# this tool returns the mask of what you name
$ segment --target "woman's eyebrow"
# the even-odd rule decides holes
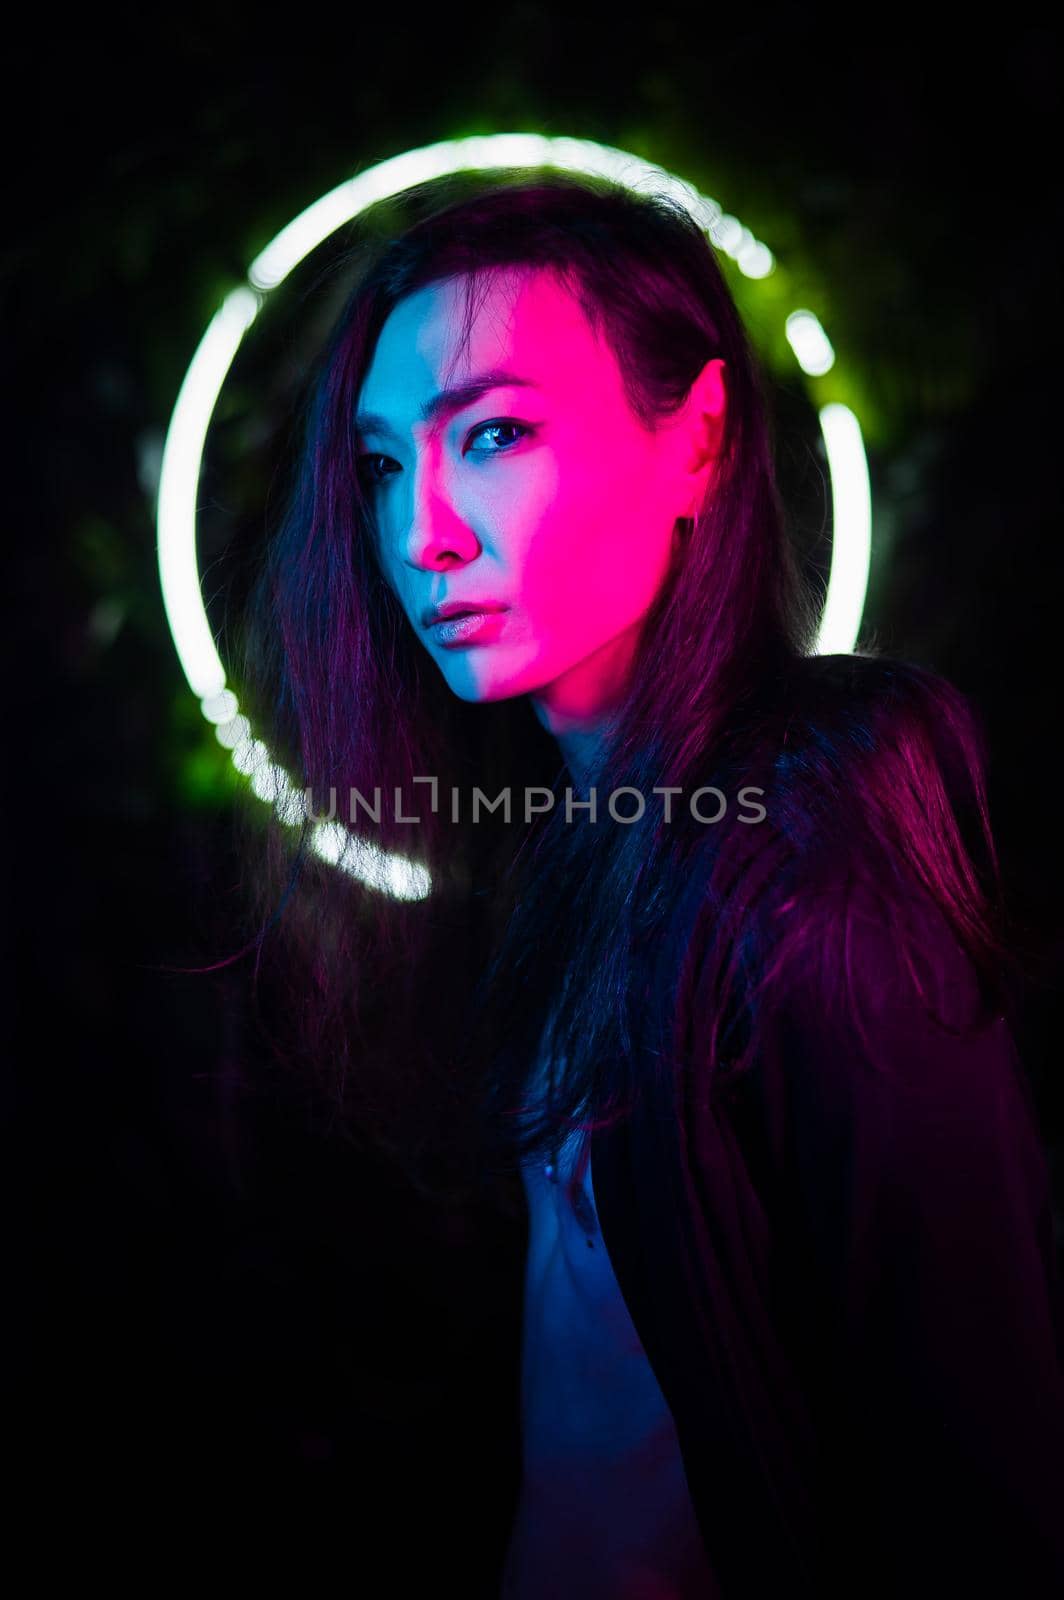
[[[458,385],[442,390],[422,405],[418,414],[421,421],[432,422],[460,411],[493,389],[501,387],[539,387],[533,380],[499,369],[493,369]],[[362,433],[372,432],[398,438],[398,433],[382,415],[372,412],[359,412],[355,419],[355,428]]]

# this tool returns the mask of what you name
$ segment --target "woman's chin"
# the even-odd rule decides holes
[[[489,703],[515,698],[528,692],[525,688],[517,686],[511,682],[486,675],[479,677],[471,673],[463,676],[445,674],[448,686],[456,697],[470,704]]]

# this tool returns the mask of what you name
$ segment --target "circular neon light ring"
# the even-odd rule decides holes
[[[715,247],[731,257],[746,277],[765,278],[775,267],[771,251],[720,205],[671,173],[628,152],[584,140],[510,132],[445,141],[389,158],[325,194],[286,225],[251,263],[246,284],[229,293],[207,327],[181,385],[163,447],[157,505],[158,558],[164,608],[183,672],[222,744],[253,788],[286,825],[299,826],[305,817],[305,800],[242,715],[214,642],[202,597],[196,550],[196,495],[208,428],[223,385],[238,348],[267,297],[313,249],[369,206],[433,177],[462,170],[551,166],[605,177],[638,191],[644,184],[680,200],[708,234]],[[859,422],[848,406],[830,403],[819,410],[833,499],[832,560],[815,653],[850,652],[857,641],[867,588],[871,543],[871,499],[867,464]],[[385,892],[407,899],[423,899],[432,887],[425,869],[352,836],[340,823],[317,821],[310,844],[320,857]],[[834,364],[834,351],[815,314],[800,308],[786,318],[786,337],[803,372],[820,376]]]

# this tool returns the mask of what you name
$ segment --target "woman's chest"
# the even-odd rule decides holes
[[[625,1410],[632,1430],[636,1414],[619,1403],[622,1396],[640,1400],[639,1415],[660,1418],[668,1413],[611,1263],[597,1215],[587,1137],[575,1132],[562,1146],[553,1163],[528,1165],[522,1173],[529,1212],[529,1241],[525,1276],[524,1343],[525,1388],[550,1401],[556,1426],[577,1429],[594,1414],[600,1417]]]
[[[589,1150],[584,1138],[574,1133],[560,1151],[552,1173],[531,1164],[523,1172],[530,1224],[525,1293],[522,1374],[523,1488],[510,1556],[510,1595],[579,1593],[583,1600],[656,1592],[666,1598],[715,1593],[691,1501],[674,1422],[643,1348],[612,1267],[596,1214]]]
[[[619,1285],[601,1229],[594,1192],[590,1135],[578,1128],[562,1139],[549,1161],[530,1161],[521,1172],[530,1215],[525,1277],[523,1375],[526,1432],[543,1462],[555,1447],[591,1458],[626,1443],[631,1449],[650,1432],[666,1430],[672,1421]],[[531,1094],[539,1094],[538,1080],[533,1078]]]

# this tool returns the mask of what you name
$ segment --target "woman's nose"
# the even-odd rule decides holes
[[[479,542],[468,522],[455,505],[451,495],[436,473],[425,464],[415,473],[409,522],[404,539],[404,556],[409,565],[421,568],[434,568],[473,558],[479,550]]]

